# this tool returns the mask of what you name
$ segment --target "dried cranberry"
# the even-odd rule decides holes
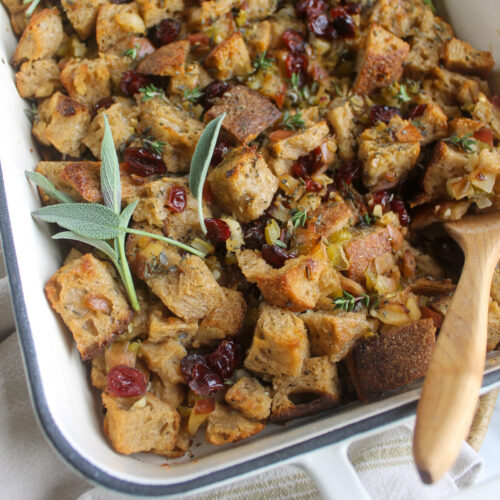
[[[100,99],[93,107],[92,110],[92,114],[95,116],[100,109],[106,109],[113,105],[114,103],[114,98],[111,96]]]
[[[294,252],[290,252],[276,245],[270,245],[266,244],[262,246],[261,255],[266,262],[270,265],[275,268],[279,268],[283,266],[287,260],[294,258],[297,256]]]
[[[423,115],[425,113],[427,106],[426,104],[421,104],[417,105],[410,111],[409,116],[411,118],[416,118]]]
[[[347,185],[351,185],[354,180],[360,177],[361,173],[361,163],[358,159],[345,163],[337,170],[336,175],[336,181],[337,185],[342,186],[343,183]]]
[[[305,185],[306,191],[316,193],[321,191],[323,186],[319,183],[310,178],[306,178],[305,180],[306,184]]]
[[[336,192],[337,191],[337,187],[335,182],[332,182],[326,186],[326,193],[323,195],[322,200],[324,202],[330,200],[331,196],[331,194]]]
[[[257,220],[252,222],[243,227],[243,236],[245,243],[245,247],[252,249],[260,249],[265,242],[265,231],[266,221],[262,219]]]
[[[224,387],[223,381],[220,376],[205,363],[198,363],[195,364],[191,373],[191,378],[188,383],[189,388],[196,394],[202,396],[208,396],[216,392]]]
[[[357,15],[361,13],[362,8],[361,4],[351,3],[349,3],[343,7],[348,14],[351,15]]]
[[[202,197],[205,202],[209,204],[213,204],[214,202],[214,197],[209,184],[205,183],[203,187]]]
[[[286,59],[285,66],[286,64],[286,74],[287,78],[291,78],[293,74],[298,75],[298,84],[301,85],[304,83],[307,69],[308,62],[306,54],[300,53],[289,53]]]
[[[200,364],[199,363],[208,365],[204,356],[200,354],[196,353],[192,353],[185,356],[181,359],[180,365],[181,371],[186,378],[187,382],[191,379],[193,370],[196,364]]]
[[[296,6],[296,12],[299,16],[304,17],[304,16],[308,17],[312,17],[326,11],[328,6],[324,0],[300,0]]]
[[[126,163],[129,171],[141,177],[147,177],[153,175],[163,174],[166,173],[166,167],[160,155],[146,148],[140,147],[131,147],[124,150],[124,160]]]
[[[308,177],[307,160],[307,156],[304,156],[297,159],[292,166],[292,175],[297,178],[304,178]]]
[[[181,23],[175,19],[168,18],[163,20],[151,30],[150,37],[154,44],[158,47],[172,43],[176,39],[180,32],[181,28]]]
[[[166,201],[166,204],[169,208],[171,210],[178,213],[183,212],[186,206],[187,200],[185,188],[179,185],[175,185],[170,188]]]
[[[376,205],[381,205],[384,210],[388,205],[391,198],[391,194],[384,190],[380,190],[382,191],[378,191],[371,193],[370,201],[369,199],[368,203],[371,208],[372,208]]]
[[[215,409],[215,400],[211,398],[206,398],[198,400],[195,404],[194,409],[194,410],[198,415],[203,414],[208,414],[214,411]]]
[[[500,109],[500,97],[498,94],[494,94],[489,98],[490,102],[494,105],[499,109]]]
[[[343,14],[334,16],[332,13],[333,22],[332,23],[335,30],[338,35],[345,38],[352,38],[355,36],[356,26],[354,20],[349,14],[345,13]],[[332,9],[333,12],[336,9]]]
[[[206,357],[209,366],[224,379],[230,378],[241,363],[242,359],[242,351],[240,346],[232,340],[224,340],[219,345],[215,351],[214,351]]]
[[[204,220],[207,230],[207,235],[210,240],[215,243],[224,242],[231,236],[231,231],[229,226],[224,220],[215,218],[206,218]]]
[[[328,30],[330,24],[328,18],[326,14],[320,14],[309,18],[308,25],[309,30],[316,35],[322,37],[327,35],[329,31]]]
[[[401,226],[406,226],[408,225],[410,221],[410,217],[403,202],[402,201],[397,199],[393,199],[391,202],[390,206],[391,210],[397,214],[399,218]]]
[[[489,145],[491,147],[495,146],[494,145],[494,137],[492,132],[490,128],[484,127],[483,127],[477,131],[473,134],[473,138],[484,143]]]
[[[124,95],[131,97],[136,94],[139,93],[139,89],[148,86],[150,83],[150,79],[146,76],[131,70],[123,73],[120,83],[120,88]]]
[[[287,48],[293,53],[298,52],[304,52],[305,48],[305,41],[303,35],[299,32],[295,30],[291,29],[287,29],[283,34],[283,40]]]
[[[392,118],[396,115],[402,116],[398,108],[392,106],[382,105],[373,105],[370,110],[369,117],[371,124],[375,124],[377,122],[381,121],[385,123],[389,123]]]
[[[217,80],[214,80],[206,86],[201,90],[202,95],[199,99],[198,102],[202,105],[205,110],[211,107],[214,103],[216,98],[220,97],[229,90],[231,89],[231,85],[229,82]]]
[[[310,152],[307,156],[308,164],[308,171],[311,176],[316,172],[323,166],[324,162],[321,147],[317,147]]]
[[[221,163],[224,155],[233,147],[231,142],[225,139],[220,139],[217,143],[214,149],[211,161],[211,165],[215,166]]]
[[[146,380],[144,374],[140,371],[126,365],[116,365],[107,373],[107,392],[112,395],[118,397],[126,397],[139,396],[146,393]]]

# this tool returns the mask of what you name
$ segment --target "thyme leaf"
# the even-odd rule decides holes
[[[292,214],[291,220],[295,228],[302,227],[304,227],[306,223],[307,219],[307,210],[304,211],[300,210],[295,210]]]
[[[274,66],[273,61],[274,63],[274,59],[270,58],[267,57],[267,51],[263,51],[265,52],[258,54],[256,59],[254,60],[253,65],[253,66],[257,72],[260,69],[264,69],[262,70],[273,68]]]
[[[299,110],[294,114],[292,116],[288,110],[283,114],[282,125],[283,127],[292,130],[297,130],[305,128],[305,123],[302,118],[302,114]]]
[[[463,150],[464,152],[469,153],[475,152],[477,147],[477,141],[471,137],[474,135],[470,133],[460,137],[456,135],[453,135],[445,140],[445,141]]]
[[[152,150],[159,155],[161,155],[163,151],[164,146],[166,146],[166,143],[155,139],[154,137],[147,137],[143,139],[143,141],[144,145]]]
[[[358,304],[363,304],[368,308],[370,304],[370,297],[364,293],[360,297],[355,297],[347,292],[343,290],[343,296],[339,297],[334,300],[335,309],[340,309],[349,312],[353,310]]]
[[[191,90],[188,89],[184,90],[183,97],[183,101],[188,101],[194,104],[196,104],[200,98],[201,96],[202,98],[203,93],[200,86],[197,87]]]
[[[166,98],[164,90],[156,87],[153,83],[143,88],[140,88],[139,91],[142,95],[142,101],[146,101],[152,99],[156,97],[159,97],[165,100]]]

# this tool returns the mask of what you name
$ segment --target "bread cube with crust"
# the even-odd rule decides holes
[[[216,407],[214,411],[209,414],[205,437],[207,442],[213,445],[221,445],[239,441],[250,437],[258,433],[263,430],[265,426],[263,423],[250,420],[243,415],[238,411],[232,410],[226,405],[222,403],[216,403]]]
[[[249,249],[245,249],[236,253],[236,259],[242,273],[250,283],[255,283],[258,276],[271,272],[274,269],[263,259],[258,251]]]
[[[50,98],[43,101],[38,108],[38,113],[33,123],[32,131],[36,138],[44,145],[53,145],[59,152],[75,157],[79,157],[84,147],[81,141],[85,134],[90,123],[91,117],[88,107],[59,92],[55,92]]]
[[[245,376],[230,387],[225,396],[225,401],[233,408],[240,411],[246,417],[257,420],[263,420],[269,417],[271,408],[272,399],[270,395],[270,390],[263,387],[259,381],[253,377]]]
[[[267,375],[281,375],[300,376],[304,359],[309,356],[309,343],[304,323],[298,316],[290,312],[273,306],[265,305],[261,309],[250,348],[244,363],[245,368],[256,373]]]
[[[132,317],[132,311],[126,299],[125,294],[107,265],[90,254],[86,254],[73,260],[59,269],[50,279],[45,287],[45,293],[53,309],[59,314],[74,337],[78,350],[83,360],[90,359],[103,349],[126,329]]]
[[[337,362],[344,358],[353,347],[356,341],[372,332],[372,325],[367,321],[366,314],[361,312],[329,311],[309,311],[301,316],[308,329],[311,349],[311,354],[317,356],[327,356],[331,362]]]
[[[33,61],[27,61],[22,64],[20,70],[16,74],[16,84],[19,94],[24,98],[40,98],[49,97],[53,94],[55,89],[61,88],[60,75],[59,67],[54,59],[42,59]]]
[[[139,351],[140,355],[147,365],[149,369],[155,373],[161,378],[163,382],[174,384],[179,383],[185,383],[185,378],[181,371],[180,365],[181,359],[187,355],[187,351],[181,343],[173,339],[169,339],[164,342],[158,343],[145,342],[141,343]]]
[[[334,130],[336,135],[338,150],[338,154],[342,160],[347,161],[353,160],[356,156],[356,150],[355,148],[357,140],[356,133],[358,128],[356,124],[352,108],[349,102],[346,102],[341,105],[330,108],[327,113],[327,118]]]
[[[115,148],[119,150],[125,145],[136,131],[138,114],[138,108],[134,106],[132,101],[122,98],[116,98],[115,103],[105,109],[100,109],[92,121],[82,142],[90,149],[95,157],[101,159],[101,147],[104,134],[104,113],[107,117],[114,141]]]
[[[261,154],[253,147],[244,146],[235,149],[225,156],[222,162],[209,173],[208,182],[215,199],[216,204],[226,213],[233,214],[239,222],[246,223],[259,218],[269,206],[278,187],[278,180],[270,170]]]
[[[322,202],[318,208],[312,213],[307,226],[314,227],[315,233],[326,238],[345,227],[351,225],[355,219],[355,215],[349,206],[338,192],[330,192],[328,200]]]
[[[422,15],[423,8],[415,2],[408,0],[379,0],[374,4],[370,19],[370,23],[376,23],[400,38],[405,38],[409,35],[410,29],[416,18]]]
[[[271,15],[276,9],[278,5],[278,0],[247,0],[242,8],[246,14],[246,19],[249,21],[253,21],[265,18]]]
[[[10,14],[10,19],[13,31],[16,36],[20,36],[27,25],[29,21],[29,17],[25,14],[29,7],[30,9],[30,5],[24,3],[23,0],[4,0],[3,4],[7,9]],[[34,9],[34,14],[36,14],[42,10],[41,6],[39,5]]]
[[[425,107],[423,114],[412,120],[412,124],[418,129],[422,136],[420,143],[423,146],[442,138],[446,137],[448,129],[448,118],[440,106],[436,104],[430,103],[424,105]]]
[[[32,61],[34,60],[50,58],[56,54],[63,40],[63,29],[61,17],[58,9],[55,7],[50,9],[44,9],[32,15],[20,39],[12,59],[12,63],[17,66],[22,62],[26,60]]]
[[[61,0],[61,4],[70,22],[81,40],[84,40],[90,37],[95,31],[96,24],[99,8],[106,0]]]
[[[191,345],[193,338],[197,331],[198,325],[198,321],[186,322],[174,316],[166,314],[164,307],[152,310],[149,315],[147,333],[148,331],[148,340],[153,343],[160,343],[169,340],[175,340],[186,346]]]
[[[97,18],[96,27],[96,38],[99,52],[105,52],[110,49],[122,39],[130,35],[139,34],[146,34],[146,28],[143,20],[139,13],[137,4],[134,2],[123,4],[105,3],[100,6]]]
[[[126,455],[141,452],[151,452],[162,455],[167,453],[175,447],[180,427],[180,415],[170,404],[160,399],[150,392],[143,396],[146,405],[135,405],[126,398],[115,398],[105,392],[102,395],[103,406],[107,409],[103,425],[104,432],[115,450]]]
[[[237,7],[241,4],[241,0],[205,0],[207,1],[202,1],[198,7],[190,9],[188,15],[188,25],[193,29],[205,27],[211,25],[213,21],[229,13],[233,8]]]
[[[267,20],[252,24],[245,33],[245,41],[251,57],[253,60],[258,55],[268,50],[271,42],[271,23]]]
[[[376,90],[387,86],[391,83],[400,79],[403,72],[403,66],[409,52],[410,47],[407,43],[373,22],[369,29],[365,48],[358,53],[357,62],[358,73],[353,88],[353,92],[360,94],[369,94]]]
[[[183,97],[186,90],[193,90],[197,88],[203,88],[209,84],[212,80],[210,76],[200,63],[196,62],[186,64],[185,70],[183,74],[175,75],[170,78],[168,90],[169,95],[176,94]]]
[[[232,89],[225,93],[221,99],[205,113],[205,121],[210,121],[226,111],[227,114],[222,125],[223,129],[225,130],[240,143],[245,144],[256,138],[259,134],[272,125],[281,117],[281,113],[278,108],[258,92],[243,85],[236,85]]]
[[[140,73],[149,75],[166,76],[176,76],[183,75],[185,71],[186,62],[190,46],[189,40],[181,40],[163,46],[159,48],[154,52],[143,59],[138,65],[137,70]]]
[[[158,24],[165,19],[175,17],[175,13],[181,13],[184,9],[184,0],[136,0],[140,13],[144,21],[146,28],[150,28]]]
[[[327,357],[313,357],[305,360],[299,376],[280,375],[273,378],[273,385],[274,393],[270,421],[280,423],[296,418],[315,413],[324,409],[339,405],[341,400],[341,389],[336,366],[329,361]]]
[[[247,308],[247,305],[242,293],[228,288],[222,287],[225,297],[224,301],[204,318],[200,322],[198,331],[196,333],[193,344],[196,347],[209,344],[216,340],[224,339],[228,337],[232,337],[238,334],[242,328]]]
[[[491,71],[494,65],[494,61],[490,52],[477,50],[470,43],[452,37],[444,46],[442,59],[446,68],[451,71],[478,76],[482,78],[487,78]]]
[[[223,80],[239,76],[245,76],[253,71],[249,53],[241,33],[237,32],[217,45],[207,57],[205,62],[206,66],[213,68],[214,74],[217,78]]]
[[[153,394],[161,400],[168,403],[174,408],[178,408],[183,402],[186,396],[187,389],[184,383],[172,383],[167,380],[161,378],[153,373],[151,377],[151,393]]]
[[[490,128],[495,138],[500,141],[500,107],[496,106],[482,93],[480,93],[477,101],[472,112],[472,117],[475,119],[480,121]]]
[[[359,398],[364,401],[389,390],[397,389],[425,375],[435,344],[435,328],[432,318],[419,320],[400,327],[394,326],[384,326],[378,335],[365,340],[359,343],[354,347],[352,355],[348,362],[349,371]]]

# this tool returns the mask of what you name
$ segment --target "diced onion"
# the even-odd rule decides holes
[[[270,219],[265,228],[265,235],[266,243],[270,245],[272,245],[279,239],[281,232],[281,230],[276,220],[274,219]]]
[[[341,244],[330,244],[327,248],[327,255],[331,263],[336,270],[341,271],[348,270],[349,266],[349,262],[346,256]]]
[[[235,252],[241,248],[244,243],[243,234],[241,226],[238,221],[232,218],[226,217],[222,217],[222,220],[226,222],[229,227],[231,232],[231,236],[226,240],[226,248],[228,252]]]

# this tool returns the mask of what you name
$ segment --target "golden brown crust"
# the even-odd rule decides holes
[[[444,45],[442,58],[446,68],[452,71],[456,71],[460,73],[475,75],[483,78],[487,78],[494,66],[494,61],[490,52],[477,50],[473,46],[466,42],[453,37]]]
[[[189,41],[185,40],[181,40],[161,47],[141,61],[137,67],[137,71],[143,74],[163,76],[176,76],[183,75],[185,71],[186,62],[189,51],[190,45]]]
[[[270,413],[272,400],[269,389],[264,388],[256,378],[246,376],[237,381],[234,385],[231,386],[225,396],[225,401],[235,409],[240,411],[245,416],[251,419],[259,420],[263,420],[269,417]]]
[[[237,32],[232,35],[215,47],[207,57],[206,61],[206,65],[214,69],[215,76],[219,79],[227,79],[238,76],[245,76],[252,72],[252,67],[250,57],[244,40],[241,33]]]

